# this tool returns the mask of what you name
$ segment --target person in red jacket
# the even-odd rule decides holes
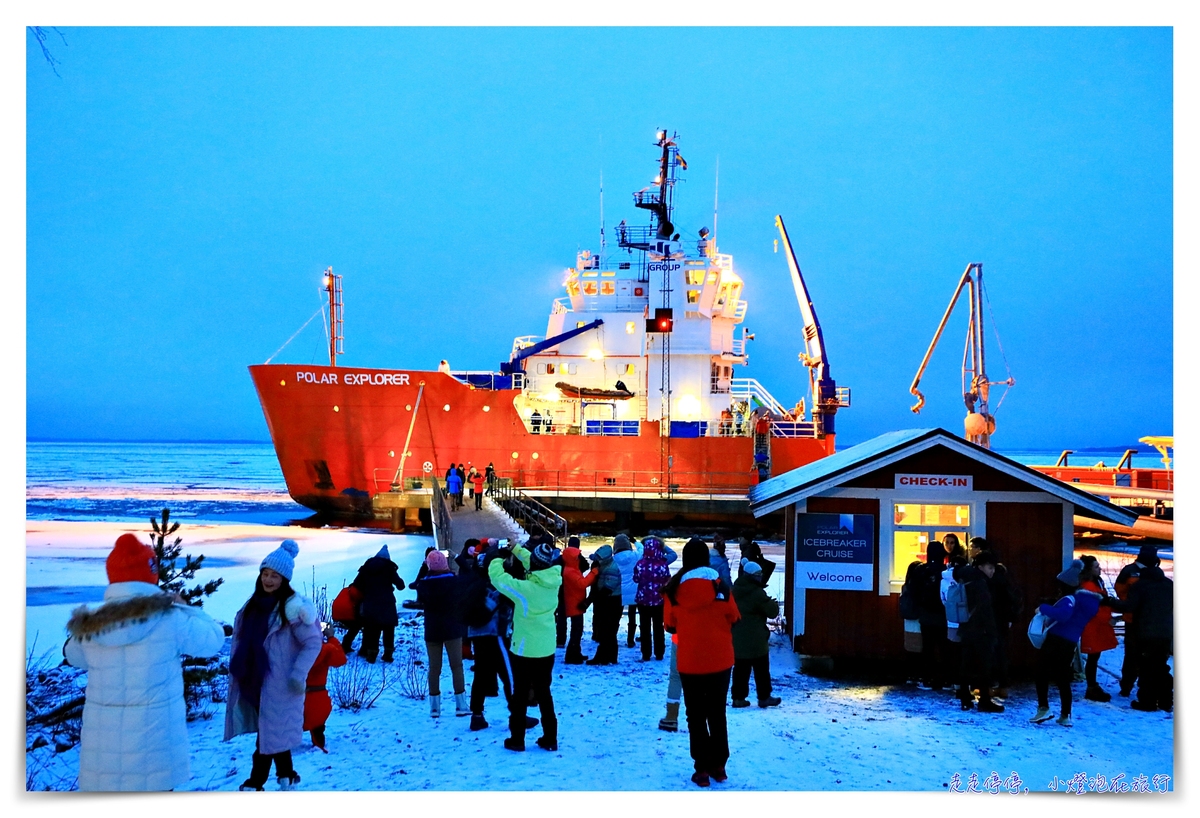
[[[485,478],[484,473],[478,471],[473,467],[469,477],[472,487],[474,501],[476,510],[481,510],[484,493],[484,484]]]
[[[325,738],[325,724],[332,710],[332,702],[326,688],[328,670],[332,667],[341,667],[347,663],[347,658],[341,644],[334,636],[331,623],[326,623],[322,625],[324,642],[307,676],[302,729],[309,732],[314,745],[327,754]]]
[[[702,540],[693,538],[684,546],[681,569],[664,587],[664,626],[678,636],[677,665],[681,681],[692,756],[695,770],[690,780],[702,787],[708,787],[711,779],[721,783],[727,779],[725,768],[729,755],[726,719],[726,706],[734,657],[731,627],[741,618],[730,588],[709,565],[709,550]]]
[[[588,587],[595,583],[600,571],[594,568],[589,571],[587,561],[583,559],[579,548],[580,542],[579,537],[569,537],[568,547],[564,549],[562,578],[564,594],[564,612],[570,624],[570,637],[566,647],[564,664],[582,664],[587,658],[582,654],[581,645],[583,625],[584,603]]]
[[[1084,698],[1091,701],[1106,702],[1111,700],[1111,695],[1100,686],[1097,680],[1098,663],[1102,652],[1117,647],[1118,643],[1112,621],[1112,613],[1110,608],[1102,606],[1084,628],[1081,636],[1080,651],[1086,658],[1085,671],[1087,686]],[[1101,573],[1101,567],[1096,557],[1084,554],[1080,559],[1084,564],[1084,569],[1080,576],[1080,588],[1100,594],[1102,598],[1108,595]]]

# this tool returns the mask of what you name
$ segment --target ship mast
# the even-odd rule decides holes
[[[329,315],[329,354],[331,367],[337,367],[337,355],[344,354],[343,344],[344,338],[341,276],[333,273],[332,266],[325,271],[322,284],[328,295]]]

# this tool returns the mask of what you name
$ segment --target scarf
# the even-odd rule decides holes
[[[257,591],[244,606],[237,647],[230,659],[229,672],[238,681],[242,698],[257,710],[260,704],[261,690],[269,662],[265,646],[265,639],[269,630],[271,614],[278,602],[274,595]]]

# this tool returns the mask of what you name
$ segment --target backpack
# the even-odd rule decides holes
[[[967,601],[967,592],[966,585],[958,582],[951,582],[947,588],[945,604],[946,614],[948,622],[954,622],[961,626],[967,623],[970,618],[970,611]]]
[[[1028,636],[1032,646],[1036,649],[1040,649],[1044,642],[1045,638],[1055,623],[1051,618],[1038,611],[1033,616],[1028,627]]]

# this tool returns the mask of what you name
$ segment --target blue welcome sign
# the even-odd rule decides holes
[[[812,513],[797,515],[796,564],[796,588],[872,591],[873,587],[875,542],[874,529],[875,515]]]

